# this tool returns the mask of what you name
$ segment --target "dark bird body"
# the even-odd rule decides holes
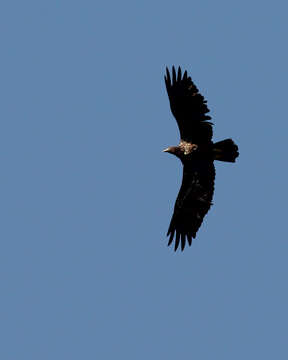
[[[206,106],[206,101],[185,71],[183,75],[179,66],[177,74],[173,65],[172,70],[172,80],[167,67],[165,79],[171,110],[178,124],[181,139],[178,146],[171,146],[164,150],[178,157],[181,161],[183,165],[183,175],[182,184],[175,204],[174,211],[168,231],[169,240],[168,245],[170,245],[175,238],[175,252],[181,241],[181,249],[184,249],[186,241],[191,245],[202,222],[212,203],[215,175],[214,160],[234,162],[238,155],[238,148],[230,138],[213,144],[212,138],[213,132],[211,122],[207,121],[212,118],[206,114],[210,111]]]

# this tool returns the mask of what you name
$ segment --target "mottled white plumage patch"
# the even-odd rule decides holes
[[[198,145],[196,144],[194,144],[181,140],[179,146],[184,153],[184,155],[187,155],[198,149]]]

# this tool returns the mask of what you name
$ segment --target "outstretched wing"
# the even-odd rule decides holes
[[[185,71],[182,78],[181,68],[179,66],[177,74],[173,65],[172,70],[172,81],[168,68],[166,70],[165,82],[170,102],[171,111],[176,119],[180,132],[181,139],[193,143],[206,143],[211,141],[213,133],[212,127],[212,123],[207,121],[211,119],[211,117],[206,115],[209,111],[209,110],[206,104],[207,102],[199,92],[197,88]]]
[[[174,211],[168,231],[167,236],[171,236],[169,238],[168,246],[172,244],[175,235],[175,250],[176,252],[181,239],[181,246],[182,252],[185,246],[186,238],[190,246],[192,243],[192,238],[196,238],[196,233],[201,225],[204,217],[212,204],[212,201],[214,189],[215,169],[212,161],[196,161],[184,165],[182,184],[175,204]]]

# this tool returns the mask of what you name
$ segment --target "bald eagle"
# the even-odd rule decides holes
[[[167,234],[169,236],[168,247],[175,240],[174,250],[176,251],[181,241],[181,251],[185,249],[186,239],[190,247],[204,218],[212,204],[214,188],[215,173],[214,160],[218,160],[228,162],[234,162],[239,155],[237,146],[232,139],[227,139],[219,142],[213,143],[212,138],[213,133],[212,124],[210,121],[211,117],[206,114],[210,111],[206,104],[207,102],[199,92],[186,70],[183,75],[180,66],[176,74],[175,66],[172,66],[172,77],[167,67],[166,70],[165,82],[170,104],[171,110],[177,122],[180,132],[180,141],[179,145],[169,147],[163,151],[173,154],[180,159],[183,165],[183,173],[182,184],[175,204],[174,211]]]

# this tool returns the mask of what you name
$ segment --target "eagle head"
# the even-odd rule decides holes
[[[163,150],[163,152],[167,152],[172,154],[176,156],[181,159],[183,159],[185,156],[190,154],[198,149],[198,145],[182,141],[181,141],[179,145],[180,146],[171,146]]]
[[[184,153],[183,148],[182,150],[180,146],[171,146],[163,150],[163,152],[166,152],[174,155],[180,158],[184,155]]]

